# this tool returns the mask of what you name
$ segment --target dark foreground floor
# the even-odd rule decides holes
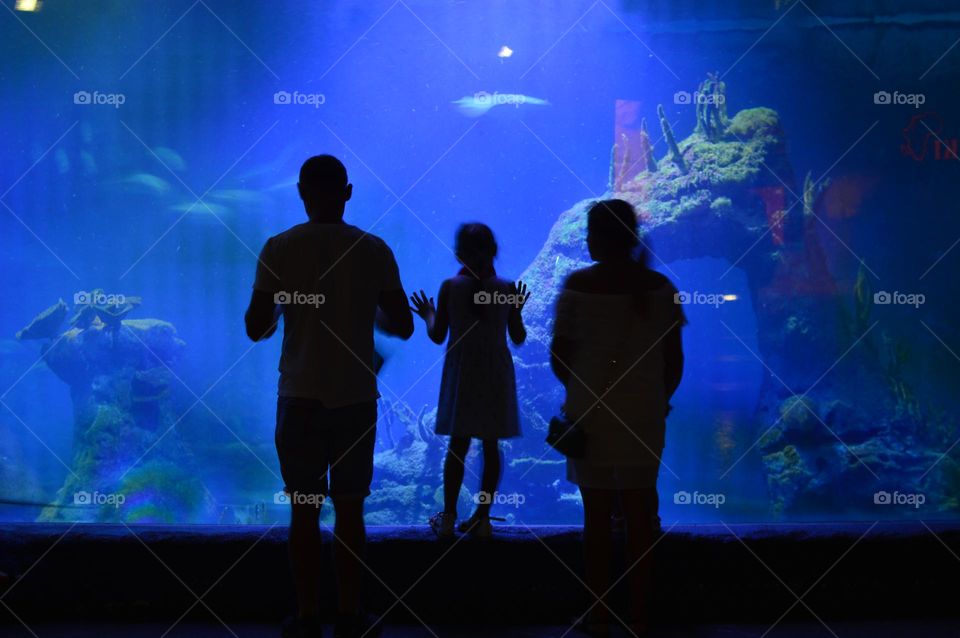
[[[824,524],[668,526],[654,549],[654,621],[708,626],[731,622],[760,627],[786,615],[783,622],[904,621],[953,617],[960,614],[957,592],[960,521],[862,522]],[[269,623],[289,613],[294,596],[283,527],[186,527],[79,524],[0,525],[0,569],[23,577],[0,598],[0,632],[23,619],[26,624],[64,622],[207,622],[219,617],[228,624]],[[369,609],[390,612],[385,622],[394,626],[450,626],[477,619],[505,627],[560,626],[593,602],[582,581],[583,557],[580,527],[498,526],[496,537],[486,542],[460,538],[441,543],[424,527],[371,527],[364,563],[367,569],[364,599]],[[321,600],[329,607],[336,598],[330,573],[330,533],[325,531]],[[613,609],[624,609],[625,591],[623,580],[609,595]],[[498,592],[494,595],[469,595],[464,592]],[[624,569],[627,561],[620,555],[616,562]]]
[[[759,638],[765,635],[770,638],[805,638],[809,637],[864,638],[955,638],[960,635],[960,622],[882,623],[829,623],[829,629],[821,624],[789,624],[779,625],[767,633],[769,625],[719,625],[692,627],[660,628],[653,631],[649,638]],[[169,628],[167,624],[119,625],[89,623],[80,625],[52,624],[32,624],[29,632],[25,627],[0,626],[0,636],[14,638],[154,638],[165,634],[166,638],[217,638],[234,636],[238,638],[273,638],[280,635],[276,626],[260,624],[234,624],[227,628],[219,624],[182,623],[166,633]],[[423,626],[388,626],[381,635],[386,638],[582,638],[583,634],[564,627],[485,627],[481,628],[438,626],[428,628]],[[332,637],[332,630],[324,634]],[[629,636],[625,632],[614,635]]]

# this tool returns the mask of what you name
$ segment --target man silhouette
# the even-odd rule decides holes
[[[291,504],[289,548],[298,601],[298,616],[285,622],[283,636],[320,636],[318,589],[321,536],[319,526],[321,505],[328,496],[333,502],[335,513],[335,566],[338,588],[335,636],[374,635],[371,618],[360,611],[359,598],[361,582],[361,556],[365,540],[363,505],[372,479],[378,393],[374,365],[374,328],[406,340],[413,333],[413,321],[392,251],[381,239],[344,222],[342,218],[352,191],[344,165],[332,155],[309,157],[300,170],[298,189],[309,220],[269,239],[262,249],[257,266],[253,294],[245,318],[247,336],[255,342],[272,336],[282,315],[284,322],[275,439],[283,481]]]

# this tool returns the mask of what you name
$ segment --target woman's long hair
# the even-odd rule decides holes
[[[596,241],[600,241],[609,256],[627,256],[645,269],[649,269],[649,251],[640,237],[636,211],[630,203],[620,199],[611,199],[597,202],[590,207],[587,214],[588,235]],[[635,311],[640,318],[647,316],[648,295],[646,290],[639,287],[633,293]]]
[[[621,199],[610,199],[596,202],[589,209],[587,215],[588,234],[601,240],[609,251],[616,253],[625,254],[641,265],[649,268],[649,252],[640,236],[636,211],[630,203]]]

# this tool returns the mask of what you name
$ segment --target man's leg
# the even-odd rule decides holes
[[[346,615],[356,615],[360,609],[360,594],[363,571],[363,566],[360,559],[363,555],[366,537],[363,516],[364,497],[341,497],[334,500],[335,518],[335,541],[334,556],[338,587],[338,613]]]
[[[330,427],[333,443],[330,456],[330,493],[335,513],[335,527],[334,559],[338,588],[338,615],[342,619],[353,618],[349,622],[355,631],[362,615],[360,601],[364,568],[362,560],[366,538],[363,515],[365,498],[369,495],[373,472],[373,458],[376,434],[377,408],[375,401],[339,408],[330,412]]]
[[[319,519],[324,495],[327,491],[325,442],[315,423],[321,406],[318,402],[306,399],[279,397],[275,440],[282,474],[291,504],[291,518],[288,541],[288,549],[297,595],[299,618],[317,617],[319,611],[318,591],[319,585],[321,541]]]
[[[291,508],[291,521],[289,535],[289,553],[297,594],[299,617],[303,618],[319,616],[318,592],[320,569],[321,538],[319,525],[320,505],[294,504]]]

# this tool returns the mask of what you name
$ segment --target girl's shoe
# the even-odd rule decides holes
[[[460,523],[459,530],[462,533],[467,533],[477,538],[488,538],[492,536],[493,531],[489,516],[474,513],[469,519]]]
[[[440,538],[449,538],[454,535],[455,517],[442,512],[438,512],[429,519],[429,524],[434,533]]]

